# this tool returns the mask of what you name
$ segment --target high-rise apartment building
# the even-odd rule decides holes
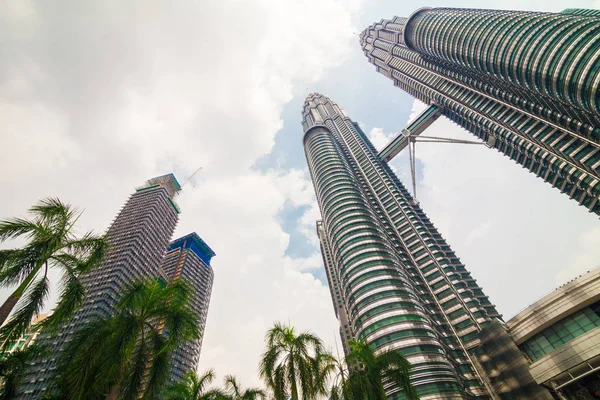
[[[107,231],[106,238],[109,244],[107,255],[100,265],[81,278],[87,292],[86,300],[81,308],[68,323],[55,335],[41,335],[39,341],[50,348],[49,358],[38,360],[33,364],[24,380],[21,396],[25,399],[41,398],[44,393],[53,386],[53,376],[58,358],[63,347],[74,331],[84,325],[93,318],[110,316],[114,307],[118,301],[121,292],[130,282],[144,278],[157,277],[162,260],[178,220],[179,209],[173,199],[181,189],[173,173],[148,180],[145,185],[139,188],[128,200]]]
[[[370,62],[376,66],[377,71],[391,79],[397,86],[424,103],[437,106],[442,114],[546,181],[594,213],[600,214],[600,11],[571,9],[558,13],[439,8],[422,8],[407,18],[397,17],[376,23],[364,30],[360,36],[362,48]]]
[[[317,226],[335,309],[338,315],[345,313],[348,320],[349,336],[368,341],[378,352],[399,348],[414,366],[413,382],[423,399],[462,399],[468,396],[487,396],[489,384],[472,352],[479,344],[478,335],[484,325],[499,315],[470,274],[386,163],[381,160],[377,152],[359,126],[349,118],[339,106],[328,98],[318,94],[309,94],[303,109],[304,148],[322,217]],[[387,387],[391,399],[405,398],[397,388]],[[340,318],[342,336],[344,340],[344,319]]]
[[[188,283],[193,291],[193,295],[190,304],[191,310],[198,316],[201,333],[200,339],[190,341],[173,351],[171,357],[171,369],[169,381],[173,382],[182,380],[185,374],[197,368],[200,356],[202,342],[211,294],[214,274],[210,262],[215,253],[195,232],[172,241],[169,246],[161,267],[161,277],[169,281],[180,279]]]

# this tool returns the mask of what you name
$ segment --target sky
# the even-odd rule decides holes
[[[257,367],[265,331],[276,321],[289,322],[299,330],[312,330],[335,352],[338,339],[337,325],[318,248],[315,226],[319,214],[302,147],[301,108],[307,93],[320,92],[340,104],[380,148],[423,107],[370,66],[357,43],[360,30],[382,18],[406,15],[423,6],[477,7],[482,4],[473,0],[441,1],[425,4],[410,0],[279,0],[133,1],[109,2],[0,0],[0,218],[23,215],[39,199],[53,195],[85,210],[77,230],[104,232],[134,189],[153,176],[174,172],[184,187],[177,200],[182,210],[175,238],[196,231],[217,253],[212,263],[215,277],[199,369],[215,368],[218,377],[234,373],[247,385],[258,385]],[[600,226],[598,218],[501,154],[481,145],[417,144],[417,195],[422,207],[506,319],[561,284],[600,264]],[[600,0],[489,0],[484,5],[490,8],[556,11],[569,7],[600,8]],[[472,140],[473,136],[442,117],[429,128],[427,135]],[[410,187],[406,153],[391,161],[401,180]],[[188,177],[201,166],[202,170],[188,181]],[[9,294],[2,288],[0,302]]]

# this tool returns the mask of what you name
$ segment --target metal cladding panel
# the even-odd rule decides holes
[[[391,79],[394,84],[426,104],[437,104],[444,116],[461,126],[596,214],[600,214],[600,19],[592,13],[572,12],[558,14],[511,11],[435,8],[417,10],[409,19],[383,20],[364,30],[359,37],[363,51],[376,70]],[[395,30],[403,32],[403,39],[381,34],[385,26],[397,26]]]
[[[439,398],[461,398],[468,395],[483,396],[486,390],[471,360],[470,349],[478,345],[478,333],[483,325],[499,314],[447,244],[386,163],[382,162],[374,148],[358,125],[347,117],[342,108],[323,95],[313,93],[308,96],[303,108],[304,144],[308,164],[322,216],[318,226],[319,237],[333,301],[339,318],[342,310],[346,312],[352,336],[369,342],[378,352],[399,348],[415,366],[413,382],[423,397],[435,395]],[[397,388],[389,388],[389,396],[400,395]],[[341,330],[342,340],[347,338]]]

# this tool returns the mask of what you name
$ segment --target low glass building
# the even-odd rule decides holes
[[[482,333],[479,360],[485,369],[494,388],[501,398],[536,399],[569,399],[588,400],[600,398],[600,267],[568,282],[529,306],[503,325],[499,320],[489,325]]]

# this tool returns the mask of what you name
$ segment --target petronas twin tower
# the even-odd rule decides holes
[[[387,165],[394,152],[383,155],[375,149],[361,129],[332,99],[313,93],[306,100],[302,114],[305,153],[323,219],[317,225],[326,270],[343,341],[352,338],[367,340],[377,351],[400,349],[414,366],[413,381],[422,399],[498,398],[479,362],[480,331],[499,314],[412,196]],[[572,9],[559,14],[505,11],[436,8],[419,10],[409,17],[384,20],[366,29],[359,38],[368,60],[397,86],[429,105],[432,111],[423,118],[444,115],[595,213],[600,215],[600,12]],[[405,398],[396,387],[387,387],[390,400]]]

